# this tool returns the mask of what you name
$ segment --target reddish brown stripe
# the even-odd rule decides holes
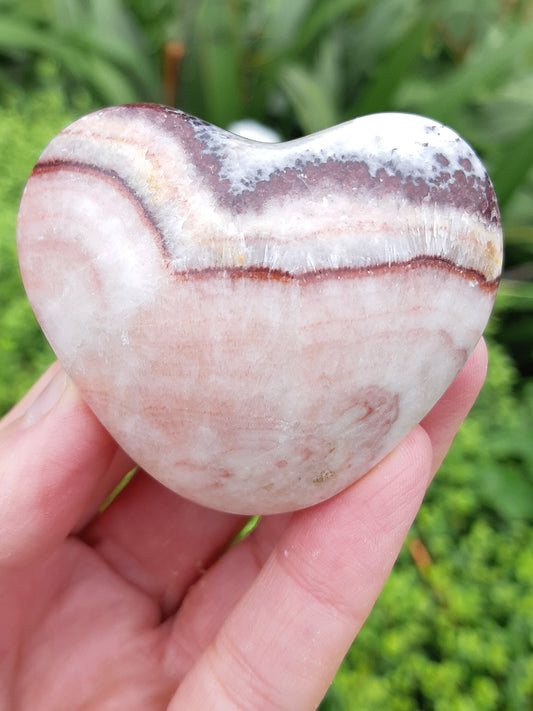
[[[82,174],[87,174],[96,176],[100,179],[106,180],[111,183],[131,201],[135,204],[139,211],[141,217],[154,232],[160,249],[167,263],[170,259],[170,254],[166,242],[165,236],[159,228],[155,219],[150,210],[144,203],[142,197],[138,195],[124,179],[115,171],[106,169],[90,164],[74,161],[63,161],[57,159],[50,161],[38,162],[34,168],[32,173],[32,177],[57,172],[64,170]]]
[[[424,268],[439,269],[467,280],[475,282],[479,288],[490,293],[497,291],[500,278],[488,281],[482,273],[476,270],[461,267],[442,257],[421,255],[403,262],[381,264],[369,266],[326,268],[294,274],[289,272],[260,266],[238,267],[212,267],[201,269],[190,269],[186,271],[175,272],[176,277],[185,280],[207,279],[211,278],[246,279],[266,281],[310,283],[332,279],[343,279],[373,277],[377,274],[401,272]]]
[[[186,271],[174,271],[176,277],[183,279],[200,279],[220,277],[234,279],[244,278],[256,280],[270,280],[280,282],[298,282],[302,284],[332,279],[373,276],[377,273],[405,271],[415,268],[437,268],[475,282],[481,289],[495,293],[499,284],[499,278],[490,281],[478,270],[462,267],[443,257],[428,255],[419,255],[407,261],[364,266],[348,266],[333,268],[323,268],[294,274],[287,271],[260,266],[235,267],[210,267],[202,269],[190,269]],[[154,217],[141,198],[118,173],[89,164],[72,161],[62,161],[57,159],[49,162],[40,162],[35,166],[32,175],[44,175],[63,170],[96,175],[118,185],[120,190],[137,205],[142,217],[157,236],[157,241],[168,266],[171,258],[164,235],[159,228]]]

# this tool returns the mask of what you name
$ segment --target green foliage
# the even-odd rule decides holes
[[[321,711],[372,711],[379,708],[395,711],[464,711],[529,711],[533,704],[533,481],[533,392],[529,383],[520,399],[513,394],[517,373],[499,346],[491,345],[488,381],[430,490],[396,566],[369,619],[338,674],[334,686],[323,703]],[[410,553],[414,542],[430,555],[421,560]]]
[[[52,355],[40,331],[26,298],[19,275],[15,242],[17,210],[24,185],[40,153],[53,135],[74,119],[78,113],[86,111],[86,104],[82,98],[75,108],[67,109],[58,89],[44,88],[29,96],[20,90],[12,90],[0,108],[0,154],[4,168],[0,173],[0,370],[2,376],[0,383],[0,412],[4,412],[23,394],[52,359]],[[50,83],[55,79],[53,75],[46,80]]]
[[[83,90],[94,106],[132,101],[166,101],[224,127],[234,119],[250,117],[273,127],[287,139],[366,113],[399,110],[425,114],[451,125],[473,145],[485,162],[495,184],[503,214],[507,243],[506,266],[513,279],[513,293],[521,292],[520,307],[507,312],[503,301],[497,337],[510,347],[522,373],[533,376],[533,361],[530,344],[533,336],[533,302],[524,282],[533,276],[533,5],[527,0],[291,0],[133,0],[0,0],[0,90],[19,80],[29,87],[39,83],[39,66],[43,58],[54,64],[62,91],[70,98]]]
[[[54,61],[60,69],[65,88],[86,86],[97,100],[105,104],[122,103],[138,100],[141,96],[146,100],[157,98],[157,63],[149,63],[146,41],[125,3],[120,0],[88,0],[84,2],[69,0],[50,0],[46,2],[31,0],[5,0],[0,5],[0,55],[5,57],[0,75],[4,86],[14,79],[34,80],[39,60],[43,58]]]

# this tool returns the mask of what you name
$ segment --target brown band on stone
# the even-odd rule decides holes
[[[487,225],[499,225],[501,220],[495,192],[487,174],[483,180],[472,174],[472,162],[467,156],[457,159],[463,170],[456,170],[452,175],[448,170],[449,160],[437,152],[431,158],[440,171],[430,184],[421,177],[388,172],[392,167],[391,161],[373,176],[365,162],[356,160],[349,152],[338,157],[321,160],[317,154],[300,158],[293,167],[284,166],[281,157],[279,164],[267,179],[254,178],[238,195],[229,191],[229,180],[220,177],[221,164],[202,137],[202,133],[218,142],[222,136],[241,140],[211,124],[183,112],[158,105],[143,104],[118,107],[126,119],[134,120],[140,116],[151,122],[180,142],[192,162],[208,185],[218,204],[237,214],[250,210],[256,211],[269,199],[304,194],[308,195],[310,188],[323,196],[325,187],[334,192],[338,191],[378,195],[391,194],[402,196],[415,206],[425,203],[455,208],[476,216]]]
[[[92,174],[113,184],[131,201],[135,203],[142,218],[155,235],[166,264],[177,277],[183,279],[200,279],[214,277],[222,277],[235,279],[242,278],[283,282],[296,281],[303,284],[323,280],[372,276],[379,272],[405,271],[415,268],[428,267],[441,269],[476,283],[478,287],[489,292],[496,292],[500,279],[488,280],[482,272],[476,269],[463,267],[444,257],[433,255],[418,255],[406,261],[381,263],[361,266],[347,266],[320,268],[303,272],[291,272],[258,265],[242,266],[217,266],[198,269],[176,270],[171,267],[172,258],[163,233],[158,226],[156,219],[137,192],[117,172],[94,165],[76,161],[64,161],[55,159],[50,161],[40,162],[34,168],[32,176],[43,175],[63,170],[84,174]]]

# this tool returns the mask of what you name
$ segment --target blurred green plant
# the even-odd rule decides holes
[[[57,80],[69,101],[81,90],[87,94],[93,107],[130,101],[165,101],[222,126],[237,118],[250,117],[275,128],[285,138],[295,137],[365,113],[398,110],[424,114],[451,125],[478,150],[494,180],[503,215],[506,237],[506,268],[512,280],[513,299],[501,299],[498,338],[508,345],[523,374],[533,375],[533,304],[529,287],[533,274],[533,4],[532,0],[328,0],[155,0],[151,3],[135,0],[0,0],[0,90],[19,82],[26,87],[39,86],[39,67],[44,59],[57,67]]]
[[[288,139],[364,113],[393,109],[427,114],[452,126],[473,144],[492,174],[502,207],[507,243],[506,272],[490,327],[491,359],[488,382],[431,489],[390,580],[355,646],[351,650],[323,704],[324,711],[359,709],[482,711],[529,711],[533,706],[533,439],[533,387],[531,379],[521,377],[498,342],[503,343],[524,375],[533,375],[533,2],[526,0],[220,0],[0,0],[0,153],[4,167],[0,179],[0,412],[10,407],[53,357],[26,302],[18,274],[14,237],[18,204],[25,180],[47,140],[75,117],[103,104],[164,99],[221,126],[236,118],[251,117],[275,128]]]
[[[476,405],[460,431],[449,454],[429,492],[395,568],[368,621],[346,659],[320,711],[373,711],[378,708],[396,711],[529,711],[533,704],[533,490],[533,394],[531,381],[518,399],[513,391],[518,374],[502,348],[491,344],[489,377]]]
[[[125,4],[119,0],[88,0],[84,3],[73,0],[0,0],[0,74],[0,86],[6,87],[15,81],[28,86],[37,79],[39,61],[43,58],[54,61],[60,69],[64,88],[67,92],[82,85],[92,93],[96,102],[109,103],[123,103],[138,100],[141,95],[154,101],[158,94],[158,77],[156,65],[146,60],[149,55],[146,39]]]
[[[15,241],[17,212],[24,185],[43,148],[53,136],[79,114],[87,111],[88,97],[80,96],[68,109],[62,94],[55,88],[45,88],[29,94],[21,89],[14,88],[4,96],[0,109],[0,154],[3,168],[0,172],[0,371],[2,375],[0,382],[0,413],[5,412],[29,387],[53,357],[36,321],[25,295],[19,275]],[[56,74],[49,68],[45,71],[41,70],[41,80],[45,83],[56,83]]]

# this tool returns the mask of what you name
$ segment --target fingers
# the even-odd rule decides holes
[[[63,540],[75,526],[78,520],[99,504],[105,494],[125,472],[112,465],[119,448],[81,399],[76,388],[58,365],[54,364],[21,402],[0,422],[0,566],[15,566],[27,563],[49,550]]]
[[[342,659],[372,607],[388,575],[421,502],[433,470],[441,460],[482,385],[486,368],[486,349],[480,344],[460,375],[423,424],[367,476],[334,499],[290,517],[267,517],[250,537],[229,551],[199,582],[187,596],[174,624],[167,663],[174,665],[184,647],[190,652],[188,662],[182,666],[182,673],[193,667],[169,709],[193,708],[202,702],[214,709],[252,708],[315,709],[326,691]]]
[[[189,589],[176,616],[172,622],[168,644],[167,664],[169,669],[180,680],[184,677],[216,636],[226,617],[252,584],[279,541],[280,537],[292,518],[291,514],[264,516],[251,534],[234,546]]]
[[[104,512],[93,520],[80,536],[97,551],[118,574],[154,599],[159,604],[164,617],[175,611],[188,587],[203,573],[243,526],[246,519],[239,516],[209,510],[185,500],[167,489],[143,472],[139,472],[130,483]]]
[[[17,419],[23,415],[37,398],[39,394],[45,390],[47,386],[60,369],[59,363],[55,362],[48,368],[38,380],[23,397],[0,421],[0,432]]]
[[[169,711],[185,708],[236,709],[315,709],[328,687],[353,638],[368,615],[388,575],[423,497],[429,477],[432,455],[429,438],[419,426],[394,452],[368,475],[340,495],[316,507],[294,514],[256,580],[240,600],[201,659],[185,679],[169,707]]]
[[[434,475],[440,466],[460,425],[472,407],[483,384],[486,375],[488,358],[486,343],[481,339],[471,356],[452,384],[428,415],[424,419],[421,424],[431,438],[434,454],[432,470]]]

